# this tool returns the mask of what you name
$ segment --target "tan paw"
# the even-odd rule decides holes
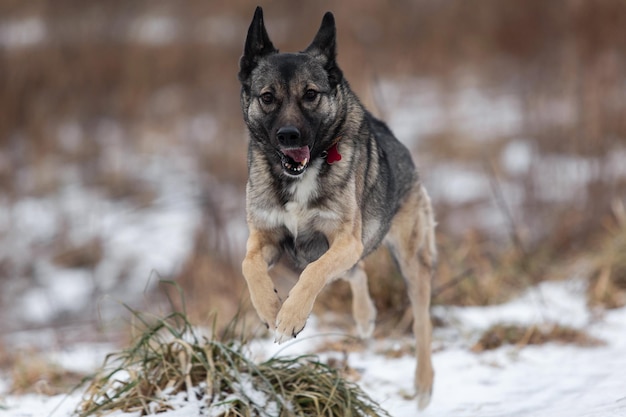
[[[270,297],[251,297],[253,305],[258,315],[261,320],[270,330],[274,330],[276,326],[276,318],[281,307],[281,302],[276,293],[272,293]]]
[[[294,298],[288,297],[279,312],[276,319],[275,342],[279,344],[294,338],[302,331],[311,312],[311,308],[301,303],[296,303]]]
[[[423,369],[418,369],[416,373],[415,386],[418,405],[418,410],[423,410],[430,404],[432,393],[433,385],[434,373],[431,366],[424,366]]]

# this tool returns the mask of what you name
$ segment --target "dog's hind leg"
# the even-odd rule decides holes
[[[395,217],[387,239],[387,243],[406,282],[414,318],[413,329],[416,340],[416,351],[417,367],[415,373],[415,385],[419,410],[427,407],[431,398],[434,375],[431,358],[431,345],[432,329],[430,315],[431,283],[436,261],[436,251],[434,233],[435,224],[429,197],[424,188],[417,184]]]
[[[346,274],[345,278],[349,283],[351,288],[353,301],[352,308],[354,318],[356,322],[357,335],[361,338],[366,339],[371,337],[375,327],[376,309],[369,293],[367,277],[361,261]]]

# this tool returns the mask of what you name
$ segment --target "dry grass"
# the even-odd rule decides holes
[[[56,254],[53,255],[52,259],[55,264],[61,267],[68,268],[87,268],[91,269],[95,268],[102,258],[104,253],[104,246],[102,241],[100,238],[96,238],[79,245],[75,245],[68,243],[57,242],[55,246],[57,247]]]
[[[615,205],[614,209],[615,219],[608,221],[607,232],[602,238],[598,249],[591,257],[591,278],[588,289],[588,301],[591,306],[602,306],[606,308],[618,308],[626,305],[626,212],[621,202]]]
[[[0,13],[6,21],[32,16],[42,17],[50,33],[44,44],[0,51],[0,150],[5,157],[0,162],[0,192],[11,197],[54,194],[63,183],[65,165],[77,166],[81,181],[113,199],[123,199],[140,208],[154,203],[155,189],[124,170],[118,172],[106,165],[107,138],[97,137],[103,122],[118,124],[129,153],[151,146],[142,142],[142,129],[153,129],[165,135],[170,145],[189,148],[207,174],[242,191],[246,175],[244,131],[238,101],[237,64],[252,9],[248,2],[189,0],[182,2],[143,0],[135,3],[67,0],[52,7],[48,0],[26,2],[10,1],[0,4]],[[626,4],[621,0],[597,2],[571,0],[508,2],[488,0],[475,4],[460,0],[444,2],[418,1],[389,8],[385,2],[325,1],[301,5],[282,0],[266,5],[268,29],[277,46],[284,51],[299,50],[309,42],[325,9],[334,10],[338,24],[339,62],[355,90],[373,110],[389,113],[394,110],[370,98],[378,80],[405,77],[431,80],[443,90],[458,88],[456,75],[466,70],[484,80],[485,91],[500,90],[520,98],[523,126],[491,147],[471,140],[454,125],[420,139],[416,152],[431,166],[441,162],[472,162],[479,165],[512,139],[527,138],[540,154],[599,158],[624,145],[626,136],[625,100],[624,96]],[[514,243],[495,241],[489,233],[470,228],[459,235],[448,225],[448,213],[461,213],[468,207],[437,205],[439,224],[440,267],[434,285],[434,303],[470,305],[500,302],[553,273],[568,257],[600,251],[594,263],[592,302],[615,306],[624,304],[620,254],[610,255],[610,240],[600,249],[590,246],[617,195],[624,195],[626,184],[609,173],[584,188],[589,197],[584,204],[545,203],[535,194],[532,171],[521,178],[503,178],[518,185],[525,193],[519,224],[533,235],[522,250]],[[205,320],[208,304],[224,310],[227,318],[245,291],[237,260],[224,250],[205,246],[200,235],[179,279],[190,296],[190,315]],[[170,17],[192,33],[217,16],[232,18],[232,27],[202,39],[190,35],[171,43],[149,45],[134,42],[113,31],[135,18],[154,15]],[[369,283],[383,323],[401,323],[408,305],[403,283],[383,251],[368,262]],[[218,123],[217,132],[201,140],[171,127],[197,114],[210,114]],[[332,288],[333,297],[321,297],[322,307],[347,312],[348,286],[339,282]],[[83,249],[68,247],[68,254],[53,254],[61,265],[92,265],[99,257],[81,259]],[[58,136],[59,128],[75,121],[81,132],[78,145],[68,148]],[[554,102],[561,103],[574,119],[563,123],[554,120],[545,107]],[[208,226],[203,233],[215,236],[224,232]],[[549,227],[537,227],[533,220],[542,218]],[[28,171],[31,183],[18,180]],[[238,32],[232,40],[226,31],[234,29]]]
[[[220,409],[223,416],[290,415],[345,416],[383,416],[387,414],[354,384],[344,379],[339,371],[321,363],[315,357],[273,358],[258,364],[247,358],[245,341],[239,334],[236,320],[221,336],[201,337],[184,314],[174,313],[164,318],[149,317],[133,310],[138,325],[139,334],[135,343],[126,350],[109,355],[102,370],[93,378],[77,411],[79,416],[98,415],[118,410],[146,415],[165,411],[173,408],[172,398],[182,394],[186,401],[201,401],[204,408]]]
[[[35,393],[45,395],[55,395],[65,393],[72,389],[84,379],[86,375],[75,372],[66,370],[61,366],[51,361],[41,352],[30,349],[22,350],[11,355],[10,377],[11,381],[10,394],[20,395],[28,393]]]
[[[588,347],[601,345],[603,342],[598,339],[591,336],[582,330],[556,324],[552,325],[532,325],[530,326],[497,324],[486,330],[479,340],[471,349],[474,352],[481,352],[496,349],[504,345],[515,345],[518,347],[523,347],[529,345],[540,345],[548,343],[573,344],[579,346]]]

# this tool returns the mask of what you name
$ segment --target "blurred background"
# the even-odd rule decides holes
[[[174,285],[159,288],[159,280],[177,281],[183,291],[186,311],[198,322],[209,324],[212,311],[226,322],[239,310],[250,311],[240,267],[247,233],[244,209],[247,138],[239,108],[238,61],[256,3],[239,0],[132,1],[60,0],[0,0],[0,358],[18,344],[61,346],[79,341],[110,339],[125,325],[122,303],[144,310],[168,309],[167,294],[179,308],[182,302]],[[589,303],[607,309],[625,304],[626,277],[626,1],[528,0],[522,2],[442,0],[262,2],[270,38],[281,51],[299,51],[310,43],[326,10],[333,10],[338,24],[338,61],[356,93],[374,114],[383,118],[413,153],[436,209],[441,260],[433,288],[434,303],[478,305],[502,302],[541,280],[581,277],[589,281]],[[371,286],[380,313],[378,333],[409,330],[408,299],[385,251],[379,252],[368,263]],[[317,302],[317,308],[346,314],[350,293],[341,282]]]

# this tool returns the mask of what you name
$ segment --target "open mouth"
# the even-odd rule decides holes
[[[305,171],[310,161],[310,151],[307,145],[299,148],[281,149],[282,166],[285,173],[294,176],[299,176]]]

